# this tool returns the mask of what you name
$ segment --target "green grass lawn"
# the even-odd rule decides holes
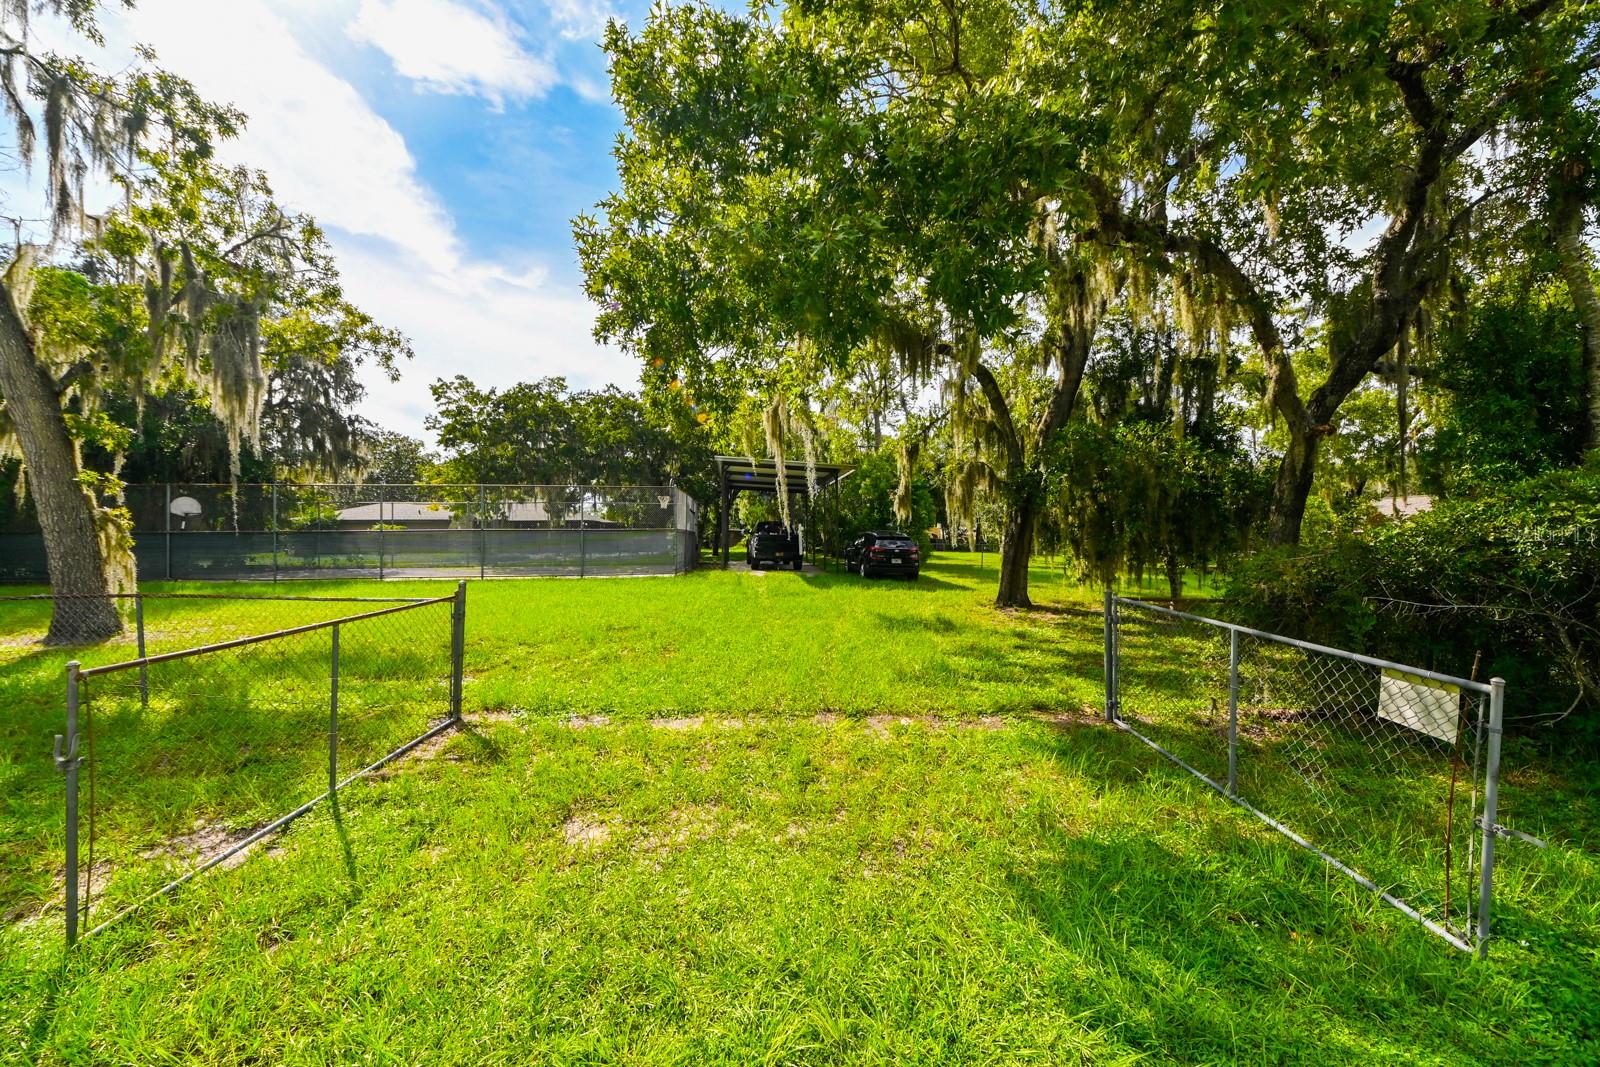
[[[1120,731],[1098,724],[1101,652],[1097,598],[1040,567],[1034,613],[998,613],[988,606],[995,572],[963,556],[935,558],[916,585],[825,574],[699,572],[682,578],[473,582],[469,591],[467,729],[349,789],[235,869],[213,872],[63,957],[50,877],[59,879],[60,779],[46,757],[60,717],[58,652],[0,659],[0,696],[11,710],[0,735],[1,849],[12,920],[0,932],[0,1058],[26,1062],[766,1063],[1315,1062],[1593,1062],[1600,1044],[1600,869],[1594,768],[1511,746],[1506,791],[1534,799],[1519,826],[1557,840],[1547,852],[1506,844],[1500,941],[1487,965],[1463,956],[1324,868]],[[149,762],[116,830],[216,821],[243,826],[317,789],[325,775],[325,709],[248,691],[227,696],[275,709],[266,770],[232,793],[228,774],[174,775],[183,747],[153,725],[183,720],[168,686],[129,724],[125,753],[164,749]],[[192,602],[162,617],[163,633],[230,635],[324,616],[327,605],[279,604],[243,611]],[[351,696],[381,694],[421,684],[376,649],[352,649]],[[343,583],[290,586],[295,592],[438,596],[442,583]],[[435,715],[432,692],[393,724],[403,734]],[[320,649],[308,645],[289,673],[310,687]]]

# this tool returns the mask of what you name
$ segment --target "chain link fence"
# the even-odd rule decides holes
[[[99,646],[94,666],[74,660],[65,665],[66,728],[55,737],[55,765],[66,777],[63,885],[68,945],[205,871],[240,861],[250,849],[326,800],[337,810],[336,791],[460,723],[466,601],[464,581],[452,596],[431,599],[341,600],[318,598],[140,596],[135,603],[135,643],[151,646],[144,654],[120,660]],[[165,624],[197,618],[179,609],[204,603],[208,642],[196,645],[176,636]],[[263,622],[288,618],[296,623],[263,632]]]
[[[1504,683],[1459,678],[1331,649],[1106,593],[1106,716],[1339,871],[1459,948],[1483,954],[1488,946],[1496,824]]]
[[[282,580],[312,578],[404,578],[674,574],[693,566],[699,519],[697,503],[674,486],[355,484],[171,484],[126,486],[123,499],[132,520],[135,559],[140,580]],[[49,578],[43,540],[30,516],[0,529],[0,581],[43,582]]]

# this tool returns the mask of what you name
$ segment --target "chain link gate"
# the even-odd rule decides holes
[[[326,802],[338,817],[338,792],[462,723],[467,583],[459,582],[453,596],[342,603],[311,598],[209,598],[210,602],[260,609],[300,599],[310,607],[340,604],[346,613],[283,629],[94,666],[66,663],[66,733],[55,736],[54,763],[66,778],[64,900],[67,945],[105,929],[159,896],[169,894],[200,874],[243,858],[251,848]],[[141,612],[138,645],[146,646]]]
[[[1505,682],[1497,678],[1486,683],[1406,666],[1116,596],[1105,594],[1105,704],[1107,718],[1457,948],[1487,954],[1495,843]]]

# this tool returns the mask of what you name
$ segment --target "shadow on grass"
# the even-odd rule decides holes
[[[455,736],[468,751],[467,759],[475,763],[495,764],[503,762],[505,758],[505,748],[471,721],[464,720],[456,727]]]
[[[960,628],[954,620],[944,616],[900,615],[892,615],[882,612],[874,612],[873,616],[877,627],[887,631],[951,634],[957,632]]]
[[[1269,1049],[1273,1062],[1339,1061],[1360,1055],[1365,1042],[1342,1047],[1307,1025],[1302,1002],[1263,1004],[1263,989],[1293,986],[1332,1002],[1366,995],[1352,984],[1340,982],[1331,957],[1360,951],[1359,917],[1332,895],[1308,892],[1293,875],[1263,864],[1243,835],[1230,842],[1226,827],[1213,831],[1205,806],[1224,803],[1193,781],[1193,818],[1176,817],[1153,799],[1149,813],[1130,812],[1128,827],[1099,826],[1095,837],[1061,827],[1044,828],[1039,843],[1045,860],[1008,874],[1007,885],[1019,903],[1048,936],[1081,955],[1105,982],[1084,1000],[1100,1012],[1117,1003],[1132,1007],[1105,1019],[1130,1046],[1165,1060],[1231,1062],[1250,1048]],[[1070,724],[1039,737],[1039,746],[1078,774],[1090,777],[1123,805],[1161,776],[1189,777],[1136,739],[1108,725]],[[1441,943],[1415,957],[1435,966],[1452,951]],[[1187,840],[1163,841],[1174,823],[1192,822]],[[1403,988],[1386,991],[1397,1001],[1405,996]],[[1308,880],[1322,881],[1308,863]]]
[[[359,877],[348,830],[344,819],[338,791],[333,791],[328,798],[329,813],[339,844],[346,873],[353,891],[359,892]]]
[[[1001,683],[1028,688],[1039,686],[1042,679],[1099,676],[1103,668],[1103,652],[1098,646],[1067,640],[1047,630],[1028,629],[1009,634],[1005,639],[960,637],[949,648],[949,654],[975,681],[985,684]]]
[[[1498,901],[1494,913],[1494,937],[1491,942],[1491,961],[1500,966],[1506,949],[1498,947],[1511,944],[1537,946],[1538,956],[1520,955],[1510,964],[1521,980],[1538,992],[1538,1001],[1558,1029],[1572,1034],[1590,1049],[1600,1048],[1600,1017],[1595,1006],[1600,1003],[1600,936],[1564,922],[1562,915],[1544,916],[1517,905]]]
[[[1105,981],[1090,1003],[1136,1006],[1104,1020],[1134,1047],[1166,1060],[1214,1062],[1261,1057],[1276,1062],[1372,1062],[1409,1055],[1418,1041],[1480,1061],[1515,1061],[1517,1047],[1560,1063],[1600,1038],[1600,934],[1583,916],[1533,910],[1516,880],[1506,887],[1520,899],[1495,898],[1495,941],[1487,967],[1451,947],[1289,842],[1255,826],[1254,821],[1132,736],[1105,725],[1067,720],[1029,739],[1035,749],[1103,792],[1102,809],[1112,817],[1091,829],[1041,824],[1041,860],[1008,872],[1007,885],[1023,909],[1052,938],[1080,954]],[[1354,838],[1392,836],[1403,796],[1378,794],[1355,828]],[[1440,1004],[1468,1001],[1481,1005],[1471,1013],[1439,1011]],[[1267,798],[1270,812],[1290,798]],[[1273,812],[1295,823],[1293,809]]]
[[[833,587],[843,584],[864,586],[869,583],[887,588],[900,588],[924,592],[959,589],[966,587],[935,577],[925,567],[914,580],[907,580],[891,574],[874,575],[865,579],[853,572],[821,572],[803,573],[799,576],[804,583],[821,588]]]
[[[59,966],[42,969],[35,979],[43,986],[33,1017],[28,1024],[25,1052],[21,1062],[28,1063],[42,1063],[42,1054],[48,1044],[61,1003],[61,993],[68,980],[66,960],[64,956]]]
[[[1245,1041],[1270,1047],[1273,1062],[1303,1062],[1333,1053],[1333,1062],[1343,1059],[1323,1035],[1305,1031],[1302,1020],[1262,1009],[1262,984],[1273,980],[1261,967],[1264,950],[1282,953],[1270,968],[1293,973],[1298,970],[1284,944],[1316,921],[1313,915],[1298,913],[1282,893],[1237,866],[1207,870],[1148,836],[1122,836],[1107,840],[1052,834],[1042,843],[1050,858],[1029,872],[1013,872],[1008,879],[1010,891],[1048,937],[1080,955],[1106,982],[1083,998],[1116,1027],[1120,1039],[1143,1053],[1178,1062],[1230,1062],[1242,1052],[1241,1029],[1256,1031]],[[1133,1010],[1113,1011],[1108,1006],[1121,1003]]]

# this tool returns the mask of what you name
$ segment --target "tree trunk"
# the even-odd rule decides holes
[[[1314,472],[1318,437],[1311,426],[1292,423],[1288,425],[1290,441],[1280,464],[1274,487],[1268,527],[1268,541],[1274,545],[1298,544],[1306,505],[1310,494]]]
[[[1038,514],[1038,505],[1031,494],[1024,494],[1008,501],[1004,529],[996,607],[1007,608],[1032,608],[1028,587],[1028,571]]]
[[[1600,295],[1597,291],[1587,249],[1582,239],[1584,216],[1581,204],[1574,203],[1567,207],[1558,221],[1555,245],[1559,267],[1579,316],[1584,368],[1584,449],[1590,452],[1600,450]]]
[[[1165,571],[1168,582],[1170,598],[1175,604],[1182,598],[1182,578],[1183,572],[1176,554],[1169,551],[1164,560]]]
[[[31,341],[17,313],[10,289],[0,289],[0,389],[20,447],[28,483],[38,514],[46,552],[52,592],[59,598],[55,603],[46,643],[54,645],[85,643],[109,638],[122,630],[114,602],[109,597],[109,571],[96,525],[94,502],[76,478],[79,472],[75,450],[64,420],[55,382],[36,358]]]

